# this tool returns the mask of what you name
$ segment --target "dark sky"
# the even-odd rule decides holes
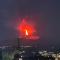
[[[48,47],[49,45],[54,46],[59,46],[60,44],[60,1],[58,0],[0,0],[0,46],[4,45],[8,45],[9,43],[9,45],[13,43],[11,43],[13,39],[13,42],[15,38],[16,40],[17,34],[16,27],[19,21],[21,21],[20,17],[21,18],[22,18],[26,16],[32,17],[30,16],[32,16],[33,21],[37,24],[36,27],[37,25],[37,30],[38,30],[40,37],[41,35],[41,41],[42,39],[41,43],[42,41],[42,45],[47,42]]]

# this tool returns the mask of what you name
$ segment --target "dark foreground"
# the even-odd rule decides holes
[[[56,59],[51,56],[46,57],[48,56],[41,56],[40,54],[36,53],[32,54],[30,51],[30,54],[26,53],[27,54],[16,54],[14,55],[14,59],[12,60],[54,60]]]

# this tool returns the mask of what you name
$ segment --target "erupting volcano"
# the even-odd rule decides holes
[[[18,29],[20,37],[26,37],[33,38],[36,37],[34,38],[38,37],[35,35],[36,31],[35,26],[34,28],[33,24],[30,24],[30,23],[25,20],[27,19],[23,19],[19,25],[18,24]]]

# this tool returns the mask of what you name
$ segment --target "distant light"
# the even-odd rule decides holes
[[[19,58],[19,60],[22,60],[22,58]]]
[[[22,55],[21,58],[23,57]]]
[[[60,58],[60,55],[57,56]]]

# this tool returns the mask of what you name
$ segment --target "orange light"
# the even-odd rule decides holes
[[[20,33],[20,34],[27,35],[32,35],[33,34],[35,30],[33,26],[33,25],[30,24],[24,20],[19,24],[18,29]]]
[[[34,25],[29,23],[29,22],[24,19],[22,21],[18,26],[19,36],[24,38],[25,37],[29,37],[34,35],[35,32],[36,34],[36,30]]]
[[[25,33],[27,37],[28,35],[28,31],[26,29]]]

